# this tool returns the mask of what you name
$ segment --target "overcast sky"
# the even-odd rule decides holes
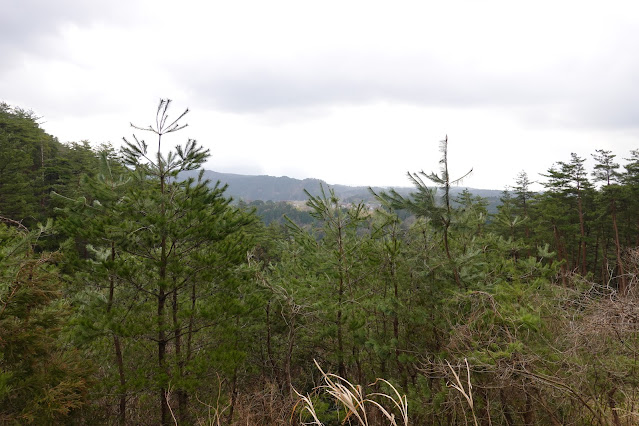
[[[0,0],[0,99],[43,116],[43,128],[61,141],[111,142],[118,147],[122,137],[133,134],[129,122],[143,126],[152,123],[159,98],[173,98],[173,116],[189,107],[188,127],[167,141],[171,146],[192,137],[213,152],[205,168],[222,172],[320,178],[332,184],[408,186],[406,171],[437,171],[439,141],[448,135],[451,178],[475,168],[463,186],[498,189],[511,184],[522,169],[534,180],[557,161],[569,161],[571,151],[589,159],[596,149],[611,149],[623,165],[631,149],[639,148],[639,2],[533,1],[296,1],[32,0]]]

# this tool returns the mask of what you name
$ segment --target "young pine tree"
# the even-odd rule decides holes
[[[393,207],[407,210],[419,217],[428,218],[441,232],[443,248],[449,263],[455,281],[458,286],[462,288],[462,281],[460,277],[459,270],[451,250],[450,237],[450,230],[458,213],[452,203],[451,192],[451,187],[459,183],[472,172],[472,169],[459,178],[452,180],[449,173],[448,156],[448,136],[440,142],[440,149],[442,156],[439,162],[441,166],[439,174],[432,172],[427,174],[423,171],[416,173],[408,173],[409,178],[417,190],[406,199],[394,190],[387,193],[379,193],[381,199],[391,203]],[[424,178],[436,185],[436,188],[431,188],[426,185]],[[437,189],[441,190],[441,196],[437,199]]]
[[[122,352],[131,345],[144,347],[137,357],[128,359],[129,369],[137,374],[142,393],[151,391],[157,395],[159,408],[158,423],[165,425],[171,421],[171,407],[176,407],[176,416],[182,422],[190,422],[190,393],[199,387],[214,367],[211,359],[218,346],[229,344],[223,337],[211,333],[216,324],[238,324],[237,318],[225,319],[225,316],[240,315],[242,303],[237,292],[241,279],[232,271],[245,260],[252,239],[243,231],[254,218],[230,206],[230,199],[224,197],[225,188],[201,179],[180,180],[180,172],[199,168],[210,153],[190,139],[183,145],[177,145],[174,150],[165,150],[164,143],[167,136],[185,128],[181,121],[188,111],[179,114],[176,119],[169,119],[170,100],[161,100],[158,106],[154,125],[133,128],[152,133],[157,139],[156,150],[149,149],[149,145],[134,135],[132,141],[125,139],[122,155],[129,181],[115,192],[109,192],[103,183],[90,190],[86,198],[94,201],[91,207],[78,216],[72,210],[68,214],[77,224],[90,217],[85,223],[86,230],[77,234],[91,244],[95,253],[103,253],[102,260],[95,254],[96,277],[103,277],[108,281],[102,287],[108,302],[101,315],[112,317],[106,324],[116,324],[113,335],[119,337]],[[127,388],[120,372],[120,399],[125,393]],[[116,363],[119,358],[117,344],[114,340],[113,347]],[[237,341],[237,330],[229,339]],[[228,372],[234,367],[224,366]]]

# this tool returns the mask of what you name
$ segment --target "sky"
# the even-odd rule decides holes
[[[36,112],[45,130],[63,142],[87,140],[96,145],[107,142],[119,147],[122,138],[135,134],[151,143],[153,135],[131,129],[130,122],[142,127],[153,123],[160,98],[172,98],[171,116],[176,117],[188,107],[187,128],[165,140],[170,147],[193,138],[212,152],[204,168],[221,172],[323,179],[330,184],[389,186],[410,186],[406,172],[439,170],[439,142],[448,135],[451,179],[473,170],[463,186],[495,190],[514,185],[517,174],[523,171],[535,182],[557,161],[569,161],[572,151],[590,161],[596,149],[611,150],[622,165],[632,149],[639,149],[639,3],[628,1],[511,1],[239,0],[230,1],[100,0],[0,0],[0,101]]]

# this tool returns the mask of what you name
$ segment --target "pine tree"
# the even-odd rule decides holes
[[[561,195],[564,201],[568,203],[575,199],[574,208],[577,214],[579,227],[579,247],[578,254],[579,260],[577,265],[582,275],[586,276],[587,268],[587,256],[586,215],[584,205],[585,199],[592,191],[592,186],[588,180],[586,171],[584,165],[585,159],[581,158],[576,153],[571,153],[571,162],[558,162],[557,165],[548,170],[547,174],[541,174],[550,180],[543,185],[553,194]]]
[[[522,170],[517,176],[515,183],[517,184],[513,188],[513,193],[515,194],[516,206],[518,210],[518,215],[525,221],[530,218],[529,211],[530,204],[534,197],[534,192],[530,191],[530,186],[532,183],[529,179],[527,173]],[[524,230],[527,240],[530,236],[529,224],[525,224]]]
[[[88,386],[89,368],[76,350],[66,345],[61,335],[69,316],[69,305],[62,298],[62,283],[55,265],[60,259],[60,253],[34,253],[33,245],[42,235],[50,231],[50,223],[31,233],[17,222],[4,218],[5,222],[19,226],[18,230],[0,224],[0,424],[60,424],[66,421],[84,405]]]
[[[324,275],[328,280],[323,299],[332,308],[327,310],[334,315],[336,349],[332,349],[337,358],[337,368],[340,375],[346,377],[346,366],[347,349],[351,349],[354,361],[358,363],[360,355],[356,344],[352,343],[350,348],[347,333],[356,334],[360,327],[361,313],[356,308],[355,300],[360,293],[359,284],[362,280],[360,267],[365,264],[365,251],[366,239],[359,235],[359,231],[365,223],[366,217],[363,202],[347,208],[343,206],[331,188],[327,191],[321,186],[319,196],[313,196],[307,191],[308,200],[307,204],[311,209],[310,213],[321,224],[319,241],[315,247],[315,253],[311,252],[315,260],[323,263]],[[304,230],[296,228],[298,235]],[[361,367],[357,371],[361,378]]]
[[[42,165],[38,159],[41,145],[48,136],[41,130],[31,114],[20,109],[12,108],[4,103],[0,103],[0,214],[6,217],[23,222],[29,226],[43,219],[39,213],[40,194],[42,187]]]
[[[629,206],[627,210],[631,212],[639,212],[639,149],[631,151],[630,158],[625,158],[628,162],[624,166],[625,171],[622,175],[621,180],[624,186],[629,193]],[[627,228],[634,228],[634,239],[629,236],[625,243],[628,245],[634,245],[639,246],[639,215],[636,214],[627,216]]]
[[[621,187],[617,184],[620,178],[618,170],[619,164],[614,162],[615,155],[606,150],[598,149],[593,156],[596,162],[592,175],[595,179],[595,182],[600,182],[604,185],[601,190],[601,196],[605,202],[609,205],[609,211],[612,222],[613,233],[615,245],[616,262],[618,270],[619,293],[623,294],[627,294],[627,285],[624,264],[622,256],[622,250],[617,219],[618,200],[621,196]]]
[[[448,136],[440,142],[440,150],[442,156],[439,162],[441,166],[439,174],[432,172],[428,174],[422,171],[415,173],[408,172],[408,177],[418,192],[412,193],[406,199],[394,190],[387,193],[383,192],[379,194],[380,199],[388,201],[395,208],[408,210],[417,216],[430,219],[435,226],[441,230],[443,247],[452,270],[454,279],[458,286],[462,288],[462,282],[459,273],[459,269],[452,255],[450,245],[450,231],[456,212],[452,204],[450,189],[452,185],[456,185],[471,173],[472,169],[459,178],[454,180],[450,178],[448,160]],[[424,178],[435,184],[442,193],[439,201],[437,197],[437,190],[426,185]]]
[[[500,198],[500,204],[497,208],[497,213],[494,217],[495,224],[497,232],[504,237],[509,238],[514,241],[518,238],[517,232],[521,226],[526,222],[526,218],[519,215],[517,211],[516,200],[508,189],[504,189]]]
[[[122,219],[118,211],[119,204],[125,201],[124,197],[126,186],[132,180],[126,178],[126,170],[109,156],[110,151],[106,149],[99,153],[99,170],[95,177],[82,175],[79,191],[85,195],[76,200],[57,193],[58,204],[66,204],[57,223],[57,227],[63,234],[71,236],[75,247],[80,249],[79,258],[70,260],[75,251],[67,246],[71,272],[76,278],[76,293],[93,296],[89,300],[100,300],[96,303],[90,301],[78,315],[80,324],[92,323],[88,330],[81,330],[82,334],[89,334],[94,341],[102,337],[112,340],[114,357],[118,373],[118,386],[115,392],[119,395],[118,416],[120,424],[127,424],[127,383],[123,352],[123,329],[127,328],[122,309],[126,311],[125,305],[137,299],[136,295],[123,291],[121,282],[117,278],[116,261],[122,261],[122,254],[116,242],[117,230]],[[101,329],[97,329],[96,323],[101,324]],[[108,387],[109,379],[103,382]]]
[[[194,389],[201,380],[193,371],[211,368],[202,358],[210,357],[217,339],[207,338],[203,331],[222,321],[221,317],[242,309],[241,302],[233,299],[240,279],[229,273],[245,260],[252,239],[242,231],[254,218],[230,206],[230,200],[224,197],[225,187],[218,184],[210,188],[208,181],[198,178],[179,181],[179,172],[198,169],[210,153],[191,139],[164,154],[164,137],[187,127],[179,122],[189,111],[185,111],[174,120],[169,120],[170,100],[161,100],[157,109],[155,124],[144,128],[132,125],[135,129],[149,131],[157,137],[157,151],[151,152],[146,142],[134,135],[132,141],[126,140],[122,152],[124,164],[130,168],[127,179],[131,180],[118,191],[109,193],[108,183],[113,180],[106,175],[99,189],[89,190],[86,199],[93,202],[79,201],[88,205],[84,217],[68,212],[70,218],[78,223],[86,217],[92,218],[87,227],[93,230],[78,234],[93,245],[94,259],[99,260],[98,253],[104,253],[101,263],[106,266],[104,277],[108,277],[106,317],[121,314],[135,316],[127,319],[128,326],[136,328],[121,335],[132,334],[133,342],[145,341],[155,346],[155,369],[142,357],[131,361],[146,371],[147,386],[155,389],[159,402],[159,423],[168,424],[170,420],[169,383],[177,401],[177,415],[181,422],[189,422],[189,389]],[[118,307],[125,294],[127,299],[136,301],[134,311],[128,312]],[[114,318],[115,323],[124,319]]]

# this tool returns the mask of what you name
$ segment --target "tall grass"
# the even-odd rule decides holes
[[[315,388],[315,392],[327,394],[342,406],[346,413],[342,423],[354,420],[360,425],[367,426],[371,425],[366,406],[371,406],[377,409],[388,421],[390,426],[408,425],[408,407],[406,394],[402,396],[399,392],[390,382],[379,378],[368,386],[375,386],[380,382],[384,383],[392,390],[391,394],[376,392],[366,396],[362,386],[353,384],[346,379],[338,375],[324,372],[315,359],[314,362],[321,374],[324,384]],[[300,398],[294,409],[293,415],[299,410],[300,425],[309,425],[324,426],[318,415],[311,395],[303,395],[293,389]],[[308,414],[312,420],[308,422],[303,421],[304,413]],[[399,415],[397,419],[395,412]]]
[[[448,386],[459,391],[466,400],[470,408],[473,418],[475,426],[478,426],[478,422],[475,413],[474,408],[474,404],[472,390],[472,386],[470,374],[470,370],[467,359],[463,358],[466,366],[467,378],[467,387],[465,388],[461,381],[460,376],[461,372],[458,374],[448,361],[446,361],[447,364],[454,377],[455,381],[453,382],[449,382]]]

